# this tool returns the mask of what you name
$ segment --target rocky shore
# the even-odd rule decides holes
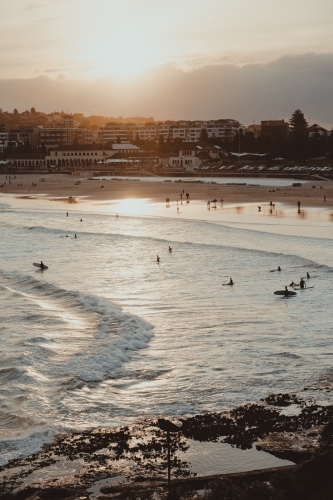
[[[159,428],[156,420],[146,420],[114,429],[94,429],[79,433],[58,436],[52,444],[45,445],[39,453],[14,460],[0,468],[0,499],[75,498],[110,498],[129,491],[143,491],[154,491],[158,489],[163,497],[166,485],[167,447],[166,433]],[[171,447],[173,485],[197,489],[207,486],[214,478],[237,481],[258,481],[262,477],[268,477],[284,470],[290,472],[298,469],[295,465],[267,470],[207,477],[195,477],[190,462],[185,459],[191,442],[212,443],[225,443],[243,450],[254,448],[301,465],[327,449],[331,439],[330,423],[333,418],[333,408],[331,404],[317,403],[306,389],[297,394],[276,394],[252,404],[247,404],[230,411],[198,415],[176,422],[182,430],[172,434]],[[321,391],[331,389],[323,387]]]

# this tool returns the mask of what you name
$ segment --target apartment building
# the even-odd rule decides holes
[[[279,136],[281,137],[285,137],[289,135],[289,124],[282,119],[283,120],[271,120],[261,121],[261,136],[266,137],[275,137]]]
[[[240,128],[246,130],[238,121],[229,119],[224,120],[200,121],[193,122],[187,121],[170,121],[141,124],[129,124],[109,123],[98,130],[98,143],[115,142],[124,142],[136,140],[153,140],[157,141],[162,136],[164,140],[171,139],[169,140],[181,139],[184,141],[190,141],[194,142],[200,140],[205,130],[209,138],[229,139],[234,137]]]
[[[39,139],[39,127],[27,127],[29,128],[24,128],[10,129],[8,135],[8,141],[13,142],[22,143],[24,144],[29,143],[33,147],[37,146]]]

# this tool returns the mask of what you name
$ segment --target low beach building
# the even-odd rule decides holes
[[[209,164],[218,162],[220,160],[221,148],[218,146],[207,143],[200,141],[196,142],[184,142],[177,156],[171,156],[169,160],[170,166],[175,167],[173,166],[180,167],[187,171],[192,171],[196,168],[200,167],[204,164]]]

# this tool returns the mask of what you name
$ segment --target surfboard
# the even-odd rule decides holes
[[[285,290],[279,290],[274,292],[275,295],[284,295],[285,297]],[[297,293],[293,291],[288,290],[288,296],[292,296],[297,295]]]
[[[269,270],[269,272],[280,272],[283,270],[281,269],[280,271],[277,269],[272,269],[274,270]]]
[[[226,284],[222,284],[222,286],[232,286],[236,283],[235,282],[232,284],[228,283]]]
[[[309,286],[302,288],[298,287],[294,287],[294,290],[304,290],[314,288],[314,286]]]
[[[33,266],[37,267],[41,269],[41,264],[39,263],[33,263]],[[48,266],[44,265],[43,270],[44,270],[48,269]]]

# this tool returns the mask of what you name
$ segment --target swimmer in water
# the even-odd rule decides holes
[[[306,286],[306,284],[304,280],[302,279],[304,278],[301,278],[300,283],[299,285],[301,289],[304,289]]]

